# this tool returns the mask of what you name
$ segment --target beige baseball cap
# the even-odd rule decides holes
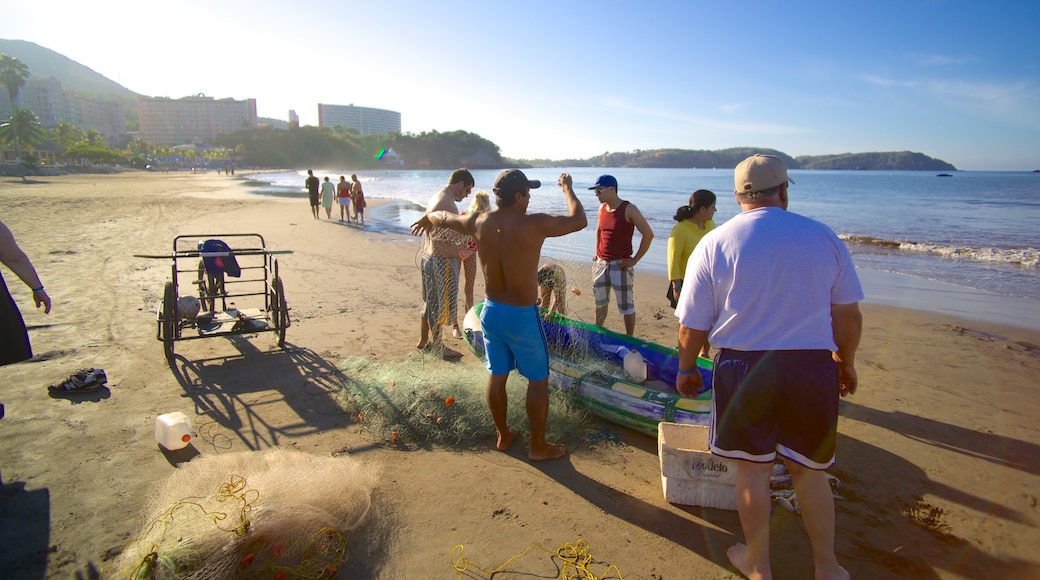
[[[735,193],[749,193],[767,190],[778,186],[788,181],[794,183],[793,179],[788,176],[786,164],[779,157],[772,155],[756,154],[747,158],[735,167],[734,174]]]

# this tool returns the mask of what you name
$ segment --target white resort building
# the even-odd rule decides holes
[[[399,112],[382,109],[349,105],[335,105],[318,103],[319,127],[328,127],[341,126],[358,130],[361,135],[382,135],[401,132],[401,113]]]

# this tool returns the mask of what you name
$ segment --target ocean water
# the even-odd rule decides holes
[[[957,172],[942,178],[934,172],[824,171],[791,171],[790,210],[828,224],[848,244],[870,301],[945,312],[1040,329],[1040,173],[1012,172]],[[610,173],[618,179],[620,196],[638,206],[655,232],[655,243],[636,269],[665,275],[667,240],[676,210],[697,189],[710,189],[718,195],[716,223],[722,224],[740,211],[732,195],[732,169],[534,168],[525,171],[529,178],[542,180],[542,187],[534,191],[529,212],[564,212],[564,196],[555,182],[561,172],[570,173],[590,221],[586,230],[545,242],[544,255],[566,260],[591,260],[598,203],[589,188],[599,174]],[[420,217],[427,200],[446,184],[450,171],[391,170],[359,173],[367,198],[398,201],[371,209],[365,220],[375,220],[373,226],[406,233],[408,225]],[[303,171],[245,174],[255,194],[305,198]],[[497,171],[473,171],[477,189],[490,192]],[[315,174],[336,180],[345,170],[315,169]],[[465,210],[471,197],[458,204]]]

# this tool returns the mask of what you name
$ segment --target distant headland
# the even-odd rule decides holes
[[[521,160],[524,164],[534,166],[587,167],[702,168],[732,169],[745,158],[756,153],[775,155],[783,159],[790,169],[823,170],[890,170],[957,171],[956,167],[948,162],[912,151],[851,153],[793,157],[783,152],[767,148],[740,147],[718,150],[658,149],[619,153],[608,153],[584,159],[549,160],[545,159]]]

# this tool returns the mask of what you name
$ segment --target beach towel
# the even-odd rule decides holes
[[[231,249],[223,240],[211,239],[205,241],[201,249],[201,253],[208,253],[227,252],[227,256],[204,256],[203,260],[207,273],[211,276],[218,277],[223,273],[236,278],[241,276],[241,270]]]

